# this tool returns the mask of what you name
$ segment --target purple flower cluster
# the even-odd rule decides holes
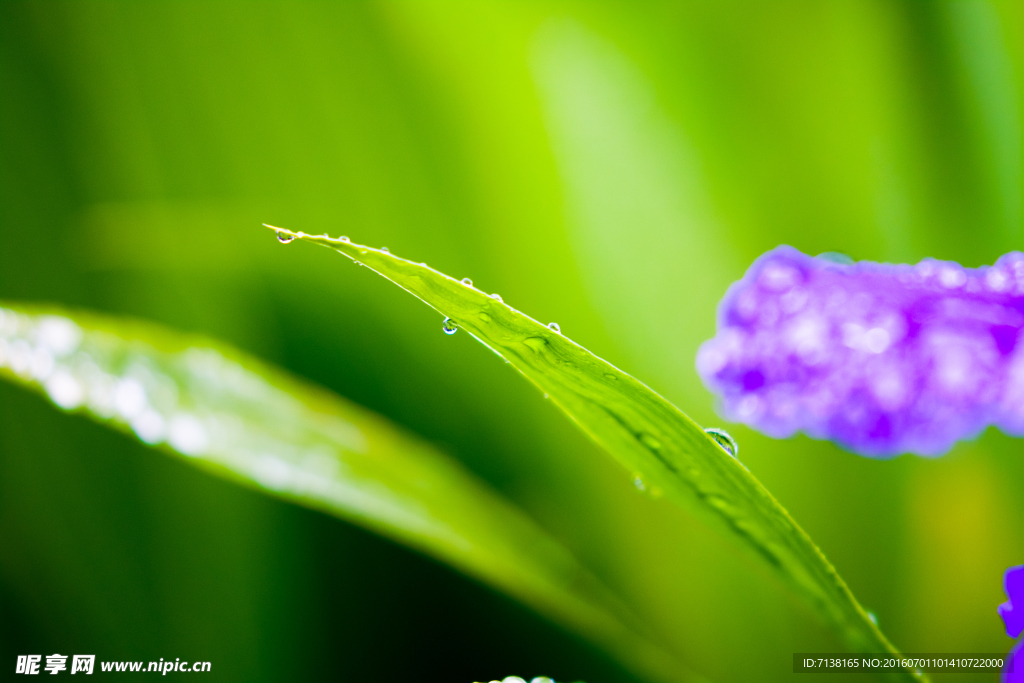
[[[1001,676],[1001,683],[1024,683],[1024,641],[1020,642],[1011,650],[1005,663],[1004,670]],[[1007,670],[1012,668],[1012,674]]]
[[[1024,630],[1024,565],[1008,568],[1004,576],[1004,587],[1009,600],[998,607],[998,613],[1004,622],[1008,637],[1017,638]]]
[[[952,262],[925,260],[914,266],[867,262],[845,263],[806,255],[791,247],[781,246],[759,257],[740,281],[732,285],[719,307],[717,336],[701,346],[695,364],[705,384],[719,396],[726,418],[746,423],[777,439],[801,431],[815,438],[832,440],[860,454],[886,457],[906,452],[930,455],[945,453],[958,439],[972,437],[992,423],[1011,435],[1024,434],[1024,253],[1005,254],[994,266],[969,269]]]
[[[1018,638],[1024,630],[1024,565],[1008,568],[1004,576],[1004,587],[1009,600],[998,607],[998,611],[1004,622],[1007,635],[1012,638]],[[1002,683],[1013,683],[1024,682],[1024,641],[1020,641],[1011,651],[1009,656],[1013,663],[1013,673],[1003,673]]]

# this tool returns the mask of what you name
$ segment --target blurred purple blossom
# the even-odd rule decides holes
[[[1024,630],[1024,565],[1008,568],[1004,576],[1004,587],[1009,600],[999,606],[998,611],[1005,624],[1007,635],[1016,639]],[[1010,657],[1013,662],[1013,674],[1003,672],[1002,683],[1024,683],[1024,641],[1020,641],[1011,651]]]
[[[1005,624],[1007,635],[1012,638],[1017,638],[1024,630],[1024,565],[1007,568],[1004,577],[1004,587],[1009,600],[998,607],[998,612]]]
[[[1001,683],[1024,683],[1024,641],[1021,641],[1011,650],[1007,658],[1001,678]],[[1010,669],[1011,661],[1013,673],[1007,673],[1006,669]]]
[[[832,440],[863,455],[890,456],[905,452],[932,455],[944,453],[959,439],[972,437],[992,423],[1011,435],[1024,434],[1024,253],[1005,254],[994,266],[968,269],[956,263],[927,259],[914,266],[867,262],[839,263],[782,245],[758,258],[740,281],[732,285],[719,306],[717,335],[699,348],[696,367],[706,385],[720,397],[725,417],[748,424],[773,437],[789,437],[800,430],[815,438]]]

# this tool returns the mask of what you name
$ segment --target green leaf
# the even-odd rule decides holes
[[[662,495],[701,518],[781,581],[853,651],[868,653],[897,653],[811,539],[748,470],[680,410],[638,380],[601,359],[557,331],[542,324],[490,295],[422,264],[400,258],[390,253],[341,239],[308,235],[269,226],[284,243],[297,238],[332,248],[385,277],[438,311],[506,360],[543,391],[591,437],[626,468],[653,495]],[[886,675],[895,680],[923,680],[927,677],[906,668]]]
[[[217,475],[358,524],[428,554],[508,594],[592,641],[639,675],[658,682],[699,680],[644,634],[635,617],[561,545],[519,510],[453,461],[374,414],[216,341],[175,332],[152,324],[54,308],[0,303],[0,377],[39,391],[64,410],[81,413]]]

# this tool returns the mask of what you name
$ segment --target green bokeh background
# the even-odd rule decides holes
[[[727,426],[741,444],[741,458],[814,538],[898,647],[911,652],[999,652],[1011,647],[996,613],[1004,568],[1024,562],[1023,443],[992,431],[940,458],[872,461],[802,437],[777,441],[720,421],[692,366],[696,347],[714,333],[715,303],[757,255],[781,243],[875,260],[913,262],[929,255],[978,266],[1023,246],[1024,5],[1017,1],[847,1],[833,2],[295,2],[0,2],[0,298],[54,302],[140,317],[221,338],[365,405],[437,444],[529,512],[632,604],[692,667],[716,681],[791,680],[791,653],[839,647],[775,584],[670,505],[638,494],[624,473],[513,371],[465,334],[447,337],[436,314],[392,285],[322,248],[279,245],[260,223],[351,237],[463,277],[538,319],[558,321],[564,333],[648,383],[703,424]],[[352,680],[468,682],[513,674],[597,681],[635,681],[603,654],[513,602],[441,565],[337,520],[216,480],[81,418],[63,416],[33,394],[0,385],[0,654],[6,671],[18,653],[95,652],[100,659],[211,659],[210,681]]]

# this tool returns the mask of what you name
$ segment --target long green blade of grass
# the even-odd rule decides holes
[[[268,226],[276,231],[281,242],[302,239],[333,249],[380,274],[428,304],[505,359],[542,390],[590,436],[644,484],[645,489],[662,495],[697,515],[764,566],[810,608],[853,652],[897,652],[855,599],[848,587],[810,538],[750,472],[680,410],[639,381],[559,333],[470,285],[425,266],[348,240],[308,235]],[[895,680],[925,680],[924,676],[906,668],[882,675]]]
[[[64,410],[81,413],[216,474],[285,499],[349,520],[428,554],[511,595],[595,643],[645,679],[670,682],[699,680],[643,634],[635,619],[569,552],[515,507],[447,457],[374,414],[213,340],[179,333],[151,324],[53,308],[0,303],[0,377],[39,391]]]

